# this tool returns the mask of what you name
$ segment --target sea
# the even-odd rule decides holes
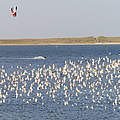
[[[84,82],[87,78],[84,73],[88,70],[87,65],[87,60],[91,65],[93,58],[96,62],[100,61],[100,63],[95,63],[102,66],[101,61],[105,59],[110,59],[104,64],[113,64],[109,61],[117,62],[120,58],[120,45],[44,45],[38,46],[34,45],[26,46],[22,46],[0,46],[0,120],[120,120],[120,110],[119,99],[115,100],[117,95],[119,98],[119,92],[117,93],[115,90],[119,91],[119,82],[114,82],[113,79],[114,86],[110,87],[112,92],[109,95],[109,90],[107,86],[106,78],[101,76],[102,81],[103,89],[96,87],[89,84]],[[79,74],[83,74],[83,80],[79,82]],[[95,83],[94,75],[89,83]],[[95,92],[89,92],[91,88],[90,85],[94,88]],[[60,85],[62,87],[55,88],[55,83]],[[114,73],[113,78],[117,79],[114,75],[118,76],[119,73]],[[102,93],[102,99],[100,99],[98,94]],[[112,96],[110,103],[108,99],[110,95]],[[80,68],[84,69],[81,73],[80,72]],[[29,95],[27,94],[30,89],[31,93]],[[38,91],[38,84],[40,85],[40,89]],[[72,88],[70,88],[70,83],[72,83]],[[48,74],[53,74],[53,77],[52,77]],[[48,82],[48,86],[46,88],[45,86]],[[69,71],[69,78],[67,78],[68,74]],[[46,72],[45,76],[45,70],[50,72]],[[38,71],[40,75],[37,76]],[[57,79],[57,73],[59,77]],[[119,68],[118,64],[117,71]],[[112,73],[113,71],[108,70]],[[116,88],[114,87],[116,84]],[[61,72],[66,71],[68,72]],[[80,88],[78,87],[83,86]],[[38,94],[41,93],[42,95]],[[16,84],[13,83],[16,82]],[[78,91],[81,90],[81,92]],[[94,99],[94,101],[91,100]]]

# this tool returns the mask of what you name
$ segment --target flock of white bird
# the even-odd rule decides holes
[[[10,73],[11,72],[7,72],[7,68],[4,67],[6,66],[1,66],[0,71],[0,104],[9,103],[13,101],[16,101],[21,102],[27,104],[38,103],[43,105],[45,104],[49,104],[53,102],[57,104],[62,104],[65,106],[69,105],[74,106],[81,104],[87,109],[93,109],[97,105],[101,105],[105,107],[106,105],[110,105],[114,107],[114,108],[120,105],[120,59],[111,59],[106,56],[107,57],[91,58],[87,59],[83,58],[79,60],[75,61],[70,60],[66,61],[65,62],[63,66],[58,66],[54,64],[46,66],[45,64],[41,66],[42,65],[37,65],[37,67],[29,67],[33,65],[32,64],[28,64],[30,65],[25,67],[21,66],[16,66],[15,71]],[[13,69],[13,66],[11,66],[11,69]]]

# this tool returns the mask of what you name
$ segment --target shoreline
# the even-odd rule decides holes
[[[32,44],[23,44],[25,43],[21,44],[0,44],[0,46],[22,46],[26,45],[27,46],[34,45],[32,46],[37,45],[54,45],[52,46],[56,45],[60,46],[58,45],[120,45],[120,41],[119,43],[65,43],[67,44],[63,43],[65,44],[61,43],[50,43],[46,44],[48,43],[35,44],[30,43]]]

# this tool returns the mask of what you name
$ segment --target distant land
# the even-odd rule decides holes
[[[97,44],[120,44],[120,37],[109,37],[99,36],[97,37],[91,36],[87,37],[73,38],[53,38],[37,39],[0,39],[0,45],[82,45]]]

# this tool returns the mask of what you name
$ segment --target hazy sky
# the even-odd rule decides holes
[[[55,37],[74,37],[93,36],[98,36],[102,35],[109,36],[120,36],[120,0],[0,0],[0,38],[45,38],[50,37],[48,38]],[[12,16],[9,11],[9,8],[17,5],[18,7],[18,15],[16,18],[12,17]]]

